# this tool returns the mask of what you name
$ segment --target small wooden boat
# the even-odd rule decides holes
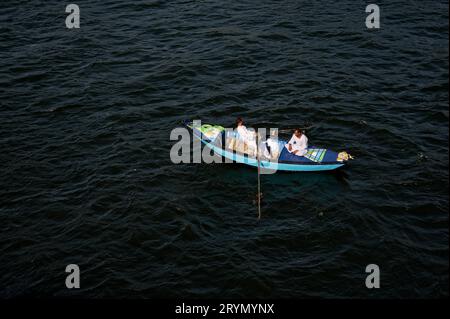
[[[311,147],[307,149],[307,153],[303,156],[298,156],[290,153],[285,146],[288,142],[281,140],[276,140],[278,145],[274,150],[272,147],[270,152],[265,151],[266,144],[263,140],[259,145],[259,164],[261,168],[270,170],[283,171],[331,171],[345,166],[348,160],[352,157],[345,152],[338,153],[327,149],[315,147]],[[195,126],[193,122],[188,121],[183,124],[192,130],[194,137],[199,139],[204,145],[212,150],[217,155],[227,159],[231,162],[240,163],[256,167],[258,167],[258,160],[256,154],[256,150],[252,148],[240,139],[236,131],[228,130],[221,126],[217,125],[203,124],[199,126]]]

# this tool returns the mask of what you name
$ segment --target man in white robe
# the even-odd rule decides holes
[[[308,143],[308,138],[304,135],[300,129],[296,129],[292,137],[288,143],[287,142],[286,147],[289,152],[298,156],[303,156],[307,153]]]
[[[237,127],[237,131],[241,139],[246,142],[254,142],[255,138],[255,134],[254,132],[249,130],[242,124]]]
[[[257,155],[256,154],[256,134],[254,131],[248,130],[244,124],[243,120],[239,117],[236,121],[237,128],[236,129],[239,136],[239,139],[245,143],[248,148],[248,153],[253,156]]]

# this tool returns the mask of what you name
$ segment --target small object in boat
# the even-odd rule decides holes
[[[339,153],[338,154],[337,161],[341,161],[340,162],[344,161],[348,161],[349,159],[353,159],[353,157],[348,153],[344,151],[343,151]]]

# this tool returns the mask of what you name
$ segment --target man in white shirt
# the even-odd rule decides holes
[[[250,154],[255,155],[256,153],[256,135],[254,131],[248,130],[244,124],[243,120],[239,117],[236,121],[236,126],[237,126],[236,130],[239,136],[239,139],[243,142],[244,142],[247,147]]]
[[[253,140],[255,136],[253,132],[247,129],[243,122],[242,118],[238,117],[236,121],[237,131],[240,136],[241,139],[245,141],[249,141]]]
[[[298,156],[303,156],[307,153],[308,143],[308,138],[304,135],[300,129],[295,129],[294,133],[292,137],[288,143],[287,142],[286,147],[289,152]]]

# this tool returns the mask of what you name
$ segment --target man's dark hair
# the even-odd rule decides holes
[[[238,124],[240,123],[244,122],[243,121],[241,117],[238,117],[236,120],[236,126],[240,125]]]

